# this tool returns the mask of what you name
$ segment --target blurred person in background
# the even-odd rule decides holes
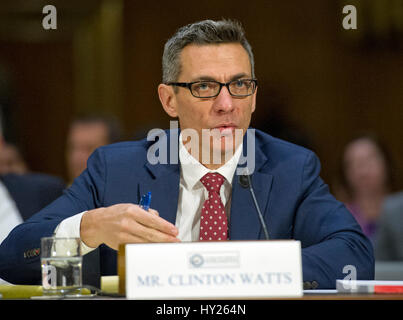
[[[44,174],[38,173],[8,173],[0,173],[0,243],[4,240],[12,229],[19,224],[28,219],[34,214],[43,208],[57,198],[62,194],[65,186],[62,180],[58,178]],[[0,155],[2,155],[6,144],[3,137],[2,124],[2,118],[0,112]]]
[[[116,119],[112,118],[97,116],[85,116],[74,119],[70,126],[67,138],[66,155],[66,159],[68,175],[68,183],[71,184],[75,178],[79,176],[83,172],[87,165],[87,161],[89,157],[93,152],[98,147],[116,142],[120,140],[120,125]]]
[[[368,135],[361,135],[349,142],[344,149],[341,167],[341,185],[344,194],[341,199],[356,219],[365,234],[374,242],[382,206],[386,196],[391,192],[392,186],[391,162],[387,151],[383,144],[374,136]]]
[[[382,214],[379,221],[379,228],[376,236],[374,249],[376,260],[383,261],[403,261],[403,191],[395,193],[387,197],[382,208]]]
[[[28,167],[20,151],[16,145],[3,141],[0,156],[0,174],[6,174],[11,173],[22,174],[28,172]]]

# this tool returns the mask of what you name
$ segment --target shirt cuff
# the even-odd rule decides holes
[[[83,214],[88,211],[84,211],[80,213],[72,216],[63,220],[56,228],[54,234],[55,237],[64,237],[81,238],[80,235],[80,229],[81,221]],[[84,255],[96,249],[88,246],[82,241],[81,242],[81,249],[82,255]]]

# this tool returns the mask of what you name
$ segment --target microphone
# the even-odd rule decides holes
[[[239,178],[239,183],[244,189],[249,188],[255,207],[258,214],[258,215],[266,240],[270,240],[269,234],[262,214],[257,201],[255,195],[252,184],[251,178],[252,177],[248,174],[244,175],[240,175]],[[247,167],[246,169],[247,173],[248,173]]]

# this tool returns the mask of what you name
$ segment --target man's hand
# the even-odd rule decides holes
[[[90,210],[83,214],[81,221],[80,230],[81,240],[89,247],[97,247],[103,243],[116,250],[117,250],[120,244],[127,243],[166,242],[181,242],[175,237],[179,234],[177,228],[169,222],[159,217],[158,212],[150,208],[147,212],[137,205],[131,204],[118,204],[109,207]]]

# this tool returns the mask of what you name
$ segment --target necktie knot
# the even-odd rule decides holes
[[[214,192],[219,193],[221,187],[224,182],[225,179],[221,174],[217,173],[207,173],[207,174],[203,176],[200,180],[201,182],[207,190],[209,192]]]

